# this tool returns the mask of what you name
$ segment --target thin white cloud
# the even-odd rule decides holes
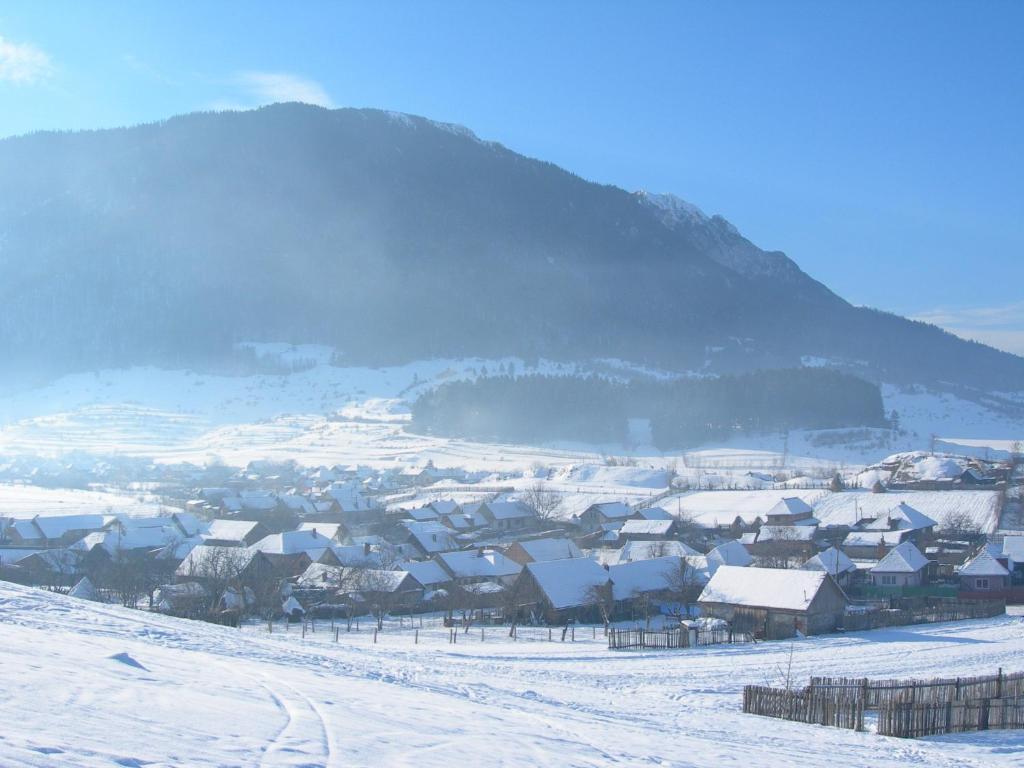
[[[953,309],[941,308],[917,314],[914,319],[937,325],[961,337],[978,341],[1015,354],[1024,356],[1024,301],[1004,305]]]
[[[288,73],[248,71],[239,73],[236,78],[236,82],[261,104],[284,102],[299,102],[326,107],[334,107],[333,102],[323,86],[315,81]]]
[[[50,57],[46,52],[28,43],[15,43],[0,36],[0,82],[8,82],[17,85],[31,85],[47,79],[52,73],[53,67]]]

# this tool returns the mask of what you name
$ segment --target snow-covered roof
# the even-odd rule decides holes
[[[205,526],[204,522],[196,515],[190,512],[177,512],[171,515],[187,536],[194,536],[201,532]]]
[[[675,556],[668,556],[635,561],[609,566],[608,573],[613,583],[613,595],[616,600],[628,599],[639,593],[660,591],[670,588],[682,572],[683,559]]]
[[[753,558],[740,541],[730,540],[712,549],[707,555],[707,561],[712,573],[720,566],[725,565],[744,567],[748,566],[753,562]]]
[[[1015,563],[1024,563],[1024,536],[1004,536],[1002,548],[1002,554],[1009,556]]]
[[[421,548],[428,553],[438,553],[458,549],[458,544],[452,536],[450,530],[440,523],[435,521],[422,522],[406,521],[403,525]]]
[[[656,519],[652,520],[640,519],[630,519],[625,521],[620,530],[620,535],[627,538],[631,535],[645,535],[666,536],[671,532],[674,522],[672,519]]]
[[[318,557],[330,544],[331,540],[315,530],[297,530],[268,535],[252,545],[252,549],[268,554],[291,555],[306,552],[312,557],[315,551]]]
[[[609,558],[604,561],[608,564],[630,562],[641,560],[647,560],[659,557],[668,556],[685,557],[697,555],[696,551],[682,542],[674,540],[657,540],[653,541],[633,540],[625,543],[621,549],[617,550],[614,559]]]
[[[833,546],[817,554],[806,561],[801,567],[805,570],[815,570],[824,571],[833,575],[837,575],[856,571],[857,567],[854,563],[845,553]]]
[[[379,564],[381,560],[380,550],[371,548],[369,552],[364,544],[341,545],[337,544],[332,541],[329,546],[330,550],[342,565],[347,566],[353,566],[371,564]]]
[[[245,547],[210,545],[205,544],[193,548],[179,565],[176,571],[176,575],[183,576],[203,576],[207,571],[214,572],[223,572],[247,566],[255,555],[256,551]]]
[[[409,573],[419,582],[426,587],[442,584],[449,582],[451,578],[437,562],[432,560],[426,561],[409,561],[401,563],[399,567],[400,569]]]
[[[909,531],[926,529],[936,526],[937,522],[904,502],[900,502],[898,505],[865,527],[869,530],[905,530]]]
[[[796,516],[809,514],[813,512],[812,508],[803,500],[797,497],[784,497],[777,502],[767,513],[772,516]]]
[[[405,570],[366,570],[360,572],[358,576],[359,590],[363,592],[395,592],[404,586],[410,588],[421,586],[415,583],[415,577]]]
[[[210,524],[208,529],[203,536],[207,539],[222,541],[243,541],[260,523],[256,521],[220,519],[213,519]]]
[[[902,530],[894,531],[852,531],[843,539],[842,546],[875,547],[881,546],[892,547],[900,544],[910,532]]]
[[[633,510],[623,502],[606,502],[593,504],[589,508],[601,513],[607,520],[624,519],[628,518],[633,514]]]
[[[102,529],[116,519],[113,515],[89,514],[73,515],[46,517],[36,517],[33,521],[35,525],[47,539],[57,539],[72,531],[94,531]]]
[[[656,506],[654,507],[642,508],[635,511],[645,520],[670,520],[674,519],[671,514],[664,509]]]
[[[346,569],[342,566],[313,562],[306,569],[296,580],[297,585],[304,588],[312,589],[336,586],[343,583],[343,575]]]
[[[504,502],[489,502],[485,505],[496,520],[504,520],[524,518],[531,518],[536,516],[535,510],[526,503],[519,501],[506,501]]]
[[[342,537],[344,530],[344,526],[339,523],[313,522],[303,522],[297,530],[302,531],[315,531],[320,535],[328,539],[337,540]]]
[[[907,541],[900,544],[892,549],[870,572],[874,573],[914,573],[928,566],[929,561],[912,542]]]
[[[458,502],[452,499],[447,499],[445,500],[437,500],[430,503],[429,507],[433,509],[439,516],[449,515],[458,512],[460,508]]]
[[[803,611],[808,609],[829,575],[823,571],[740,567],[724,565],[718,568],[700,595],[699,603],[716,603],[782,610]]]
[[[983,548],[981,552],[959,569],[959,575],[964,576],[1005,577],[1009,575],[1009,571],[991,554]]]
[[[290,510],[298,513],[309,514],[314,514],[316,509],[312,500],[304,496],[296,494],[282,494],[279,498],[282,503]]]
[[[587,604],[591,602],[591,588],[605,586],[609,580],[609,573],[596,562],[588,558],[568,559],[530,563],[526,567],[553,607],[558,610]]]
[[[533,561],[546,561],[570,558],[578,558],[584,556],[573,540],[562,538],[543,538],[517,542],[519,546],[530,556]]]
[[[108,554],[113,555],[119,551],[140,550],[155,550],[175,543],[183,539],[179,529],[175,525],[161,528],[147,527],[130,529],[123,533],[118,530],[101,531],[88,534],[81,540],[72,545],[71,548],[88,551],[98,546],[105,550]]]
[[[440,553],[436,556],[450,572],[458,579],[469,578],[499,578],[513,576],[521,572],[522,566],[514,561],[506,557],[502,552],[492,549],[475,549]]]

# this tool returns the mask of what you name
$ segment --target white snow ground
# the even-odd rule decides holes
[[[37,516],[48,517],[64,515],[91,514],[118,514],[134,517],[156,516],[175,511],[163,505],[152,495],[143,493],[134,495],[109,491],[51,488],[14,484],[0,484],[0,517],[29,518]]]
[[[556,465],[598,460],[601,454],[627,454],[623,446],[564,445],[543,447],[504,446],[410,435],[401,430],[408,417],[408,403],[425,389],[454,378],[470,378],[515,367],[516,373],[566,374],[585,369],[615,376],[638,371],[622,361],[594,361],[585,368],[543,360],[531,368],[518,359],[429,360],[381,369],[331,366],[331,350],[321,346],[251,345],[259,357],[293,373],[229,376],[141,367],[66,376],[38,389],[0,396],[0,454],[51,457],[78,451],[95,454],[150,457],[161,462],[188,461],[201,464],[215,458],[237,466],[259,458],[293,459],[308,465],[360,462],[379,465],[433,461],[438,465],[502,471],[522,470],[535,463]],[[1012,441],[1024,435],[1024,426],[975,403],[921,390],[907,391],[883,387],[886,410],[898,409],[905,435],[893,435],[886,430],[846,430],[751,437],[686,453],[684,464],[691,470],[787,468],[808,471],[869,463],[896,450],[927,449],[931,434],[956,435],[964,439]],[[627,452],[662,466],[680,459],[638,445]],[[666,377],[678,374],[644,370],[643,375]]]
[[[821,761],[847,768],[925,765],[940,768],[999,768],[1024,762],[1021,732],[988,732],[910,741],[742,715],[739,708],[744,683],[779,683],[792,659],[792,676],[801,683],[811,674],[886,677],[980,674],[1022,668],[1024,625],[1020,617],[905,628],[804,640],[673,652],[609,652],[602,639],[580,629],[575,643],[547,642],[545,629],[523,631],[534,639],[511,643],[495,628],[482,643],[476,629],[450,647],[442,631],[424,630],[417,645],[410,632],[383,634],[375,646],[367,632],[342,636],[338,644],[324,628],[315,635],[224,628],[90,603],[19,586],[0,584],[0,662],[4,671],[4,727],[0,736],[0,764],[7,766],[448,766],[459,764],[498,766],[590,766],[623,765],[780,767]]]

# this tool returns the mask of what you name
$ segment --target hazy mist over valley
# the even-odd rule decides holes
[[[1018,766],[1024,729],[1024,449],[1024,146],[1024,11],[1010,3],[579,3],[243,2],[121,4],[13,1],[0,12],[0,621],[10,717],[0,739],[0,766],[359,766],[538,765],[789,766],[816,751],[849,768]]]

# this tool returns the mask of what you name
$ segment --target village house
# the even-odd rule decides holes
[[[818,521],[814,517],[813,509],[808,504],[798,497],[784,497],[767,512],[765,524],[771,526],[817,525]]]
[[[613,600],[611,579],[607,571],[590,558],[573,558],[541,562],[533,562],[524,566],[513,589],[516,597],[516,604],[520,613],[551,624],[563,623],[569,620],[601,620],[603,611],[610,615]]]
[[[422,522],[406,521],[402,524],[407,532],[406,542],[416,548],[421,557],[430,557],[438,553],[451,551],[459,549],[459,544],[454,538],[450,529],[435,521]]]
[[[871,582],[877,587],[888,587],[893,588],[916,587],[925,585],[928,580],[930,562],[912,542],[905,541],[894,548],[870,570]]]
[[[729,566],[718,568],[698,598],[703,615],[727,620],[736,631],[751,631],[768,639],[784,639],[800,633],[806,635],[820,634],[833,631],[846,609],[848,599],[829,574],[823,571],[774,569]]]
[[[611,565],[668,556],[683,557],[703,557],[700,553],[681,541],[675,540],[629,540],[620,549],[595,550],[593,555],[598,562],[603,565]]]
[[[271,534],[269,530],[263,523],[256,521],[240,520],[216,519],[211,521],[207,530],[203,535],[205,544],[213,546],[249,546]]]
[[[523,501],[505,501],[503,502],[484,502],[479,508],[478,512],[486,521],[487,526],[501,532],[526,530],[534,526],[537,521],[536,511]]]
[[[831,575],[839,586],[844,587],[852,582],[858,570],[856,564],[840,550],[835,547],[830,547],[807,560],[800,568],[806,570],[823,571]]]
[[[530,540],[518,541],[505,548],[504,552],[508,558],[521,565],[533,562],[583,557],[583,553],[572,540],[563,538],[540,538]]]
[[[760,562],[777,567],[786,567],[803,561],[814,554],[816,550],[815,538],[817,531],[817,524],[776,525],[769,524],[763,526],[755,532],[743,536],[742,541],[749,553]]]
[[[654,601],[672,601],[685,597],[684,593],[689,592],[689,599],[695,599],[700,592],[701,583],[696,573],[690,570],[683,558],[672,556],[665,556],[650,559],[633,561],[609,566],[607,570],[613,584],[613,597],[620,611],[627,607],[633,609],[642,608],[645,616],[649,614]]]
[[[627,520],[634,517],[634,511],[627,505],[621,502],[605,502],[593,504],[580,514],[578,520],[579,524],[584,531],[592,533],[600,530],[603,525],[613,523],[622,524]]]
[[[677,521],[670,519],[630,519],[625,521],[619,531],[620,538],[625,541],[636,540],[664,540],[676,538],[679,528]]]
[[[332,544],[343,544],[349,536],[346,527],[341,523],[315,522],[308,521],[300,524],[297,531],[312,531],[325,538]]]
[[[520,564],[510,559],[500,550],[491,548],[480,548],[476,549],[439,553],[434,558],[455,583],[463,585],[481,582],[490,582],[506,585],[512,584],[523,568]]]
[[[979,553],[960,568],[958,574],[961,592],[971,593],[1007,590],[1011,585],[1011,577],[1010,570],[986,549],[982,549]]]
[[[654,506],[652,507],[644,507],[637,509],[634,513],[636,519],[647,520],[672,520],[676,519],[671,514],[661,507]]]
[[[45,517],[38,515],[29,520],[17,520],[7,528],[7,536],[13,545],[46,548],[64,546],[74,543],[90,533],[103,530],[117,523],[117,518],[113,515],[89,514],[54,516]]]
[[[1006,567],[1010,573],[1012,585],[1024,584],[1024,536],[1005,536],[1001,547],[998,551],[997,559]]]
[[[448,587],[452,582],[452,577],[436,560],[428,560],[424,561],[406,561],[399,564],[398,568],[411,574],[425,589],[425,598],[431,594]]]

